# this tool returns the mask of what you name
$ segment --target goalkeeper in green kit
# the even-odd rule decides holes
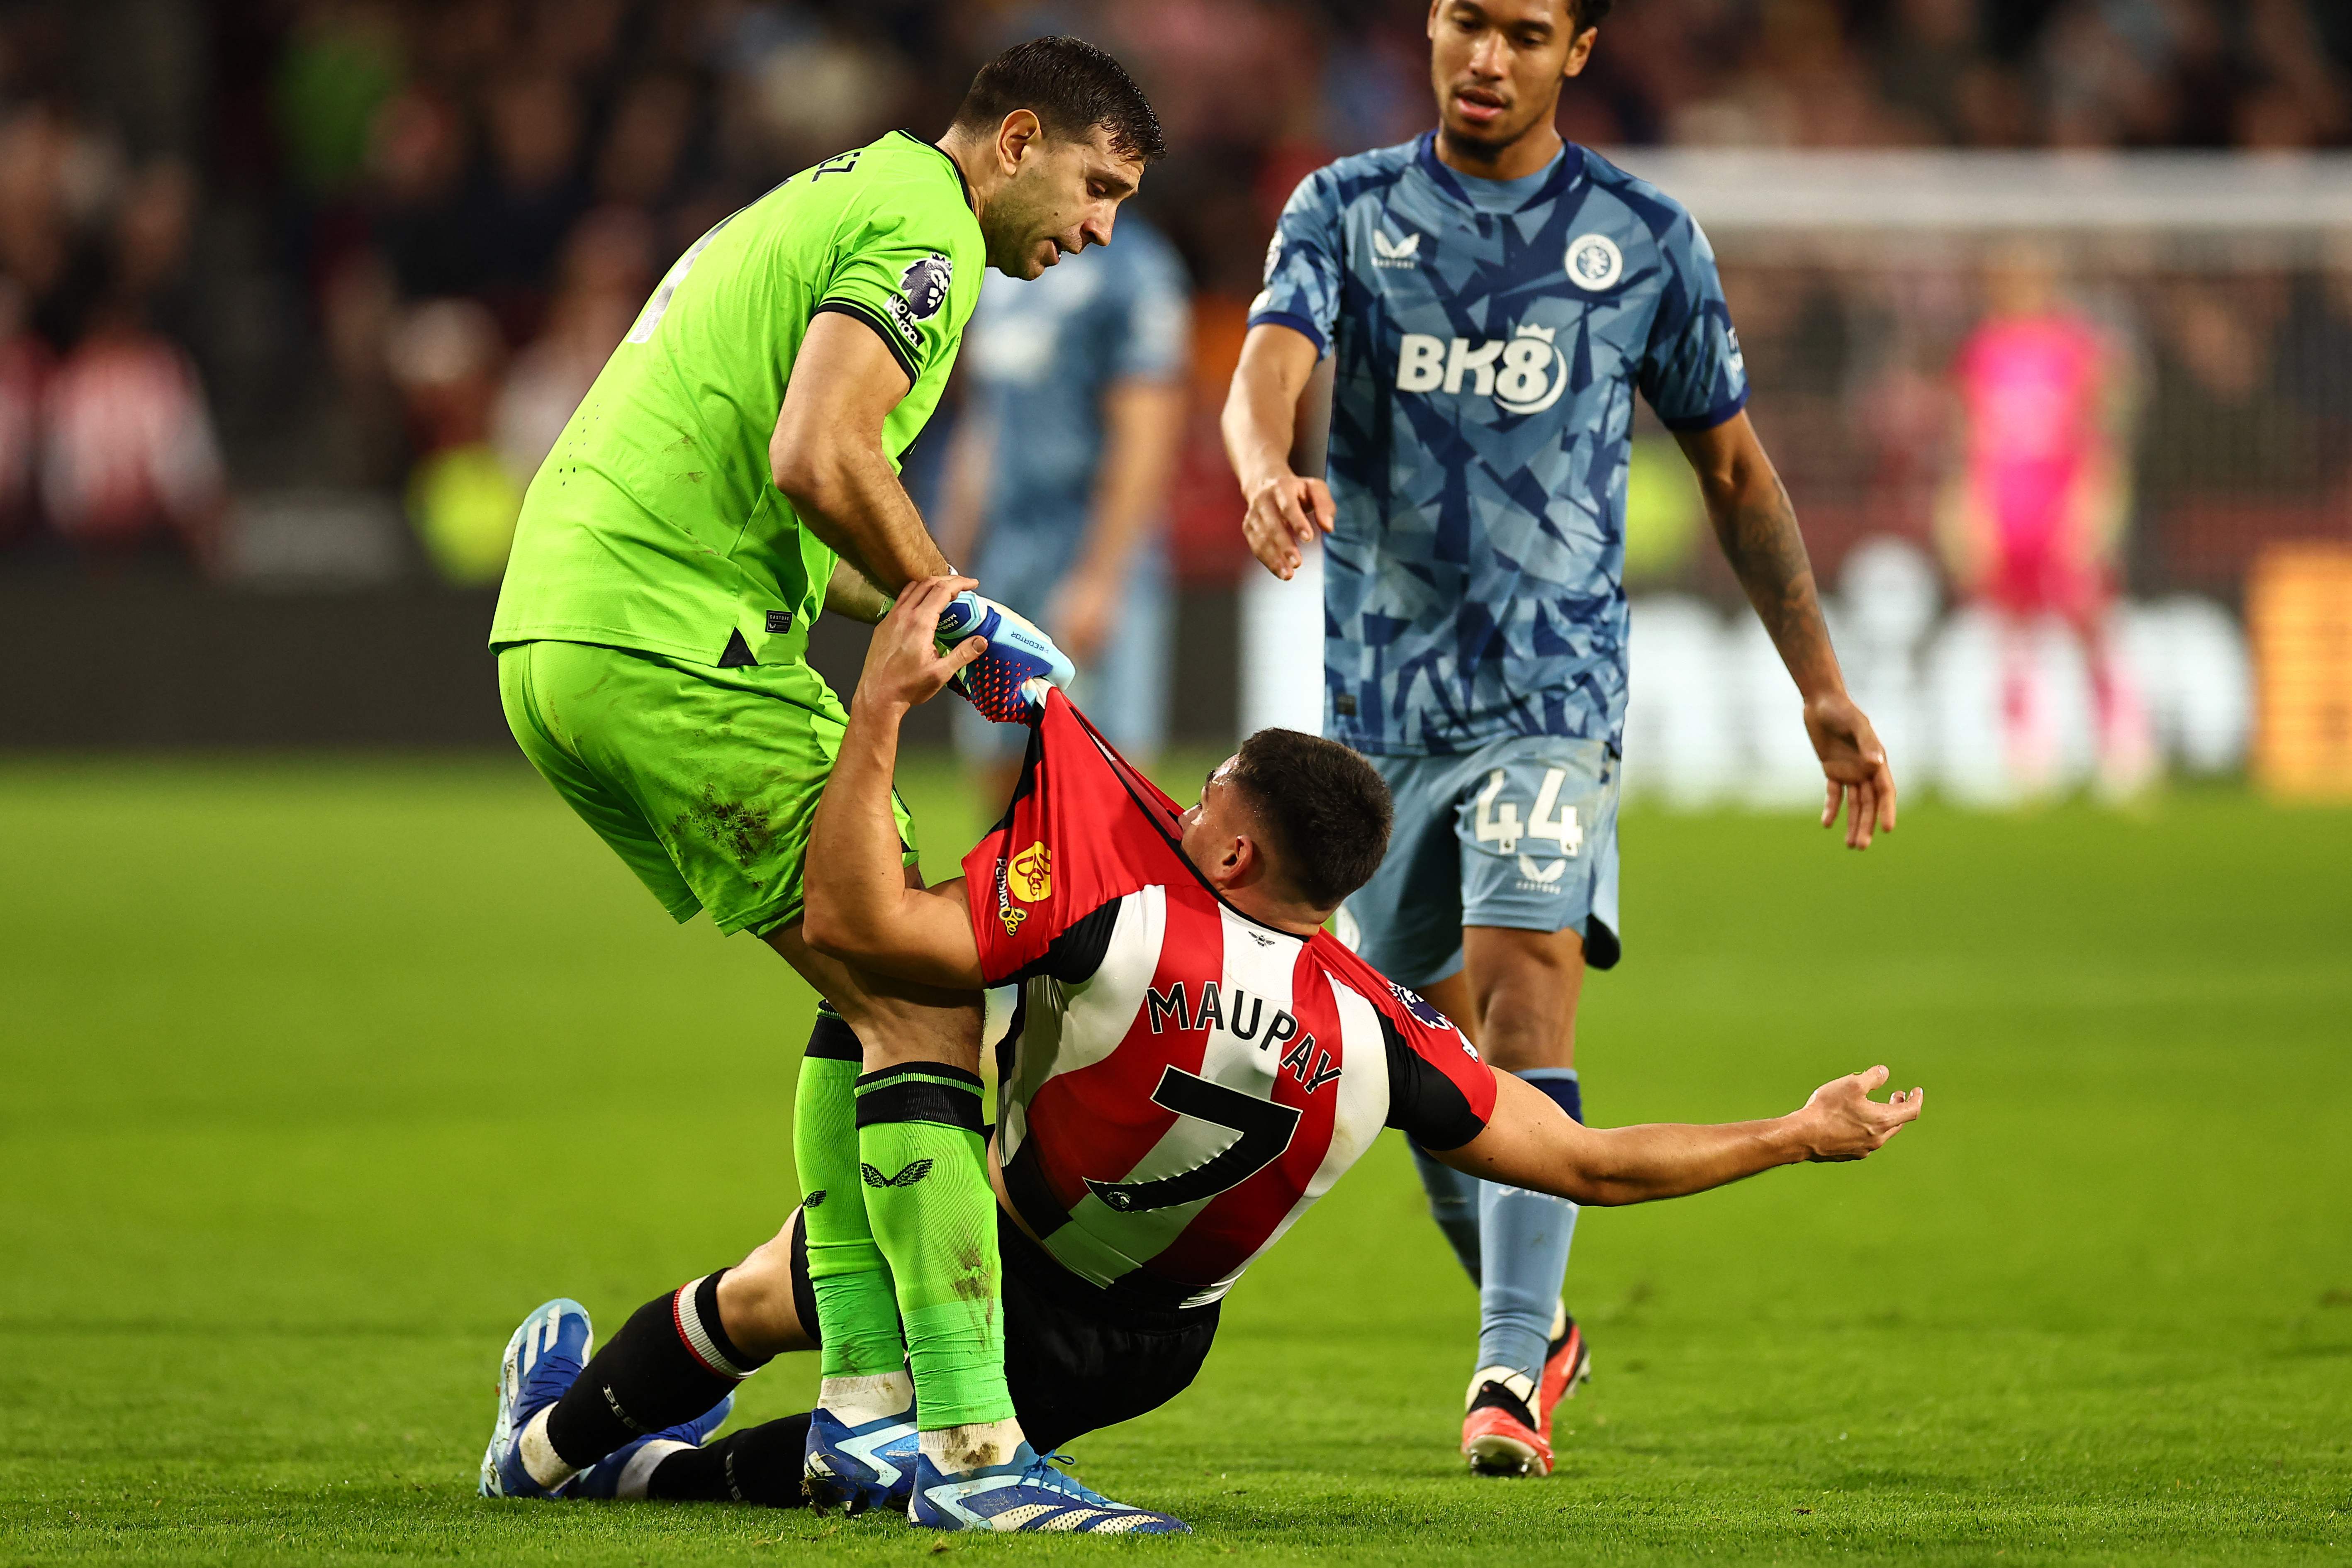
[[[1164,148],[1151,108],[1115,59],[1080,40],[1045,37],[1013,48],[980,71],[950,129],[935,145],[901,131],[800,172],[705,235],[671,267],[529,488],[492,634],[505,714],[530,760],[681,921],[706,909],[724,934],[748,930],[769,943],[825,997],[800,1075],[792,1137],[806,1224],[762,1249],[804,1245],[824,1380],[805,1443],[806,1486],[819,1502],[904,1509],[934,1526],[1009,1529],[1083,1500],[1121,1532],[1174,1524],[1097,1497],[1038,1458],[1021,1436],[1004,1379],[995,1204],[982,1162],[979,998],[870,976],[814,952],[803,939],[803,860],[812,820],[846,724],[843,703],[804,660],[810,622],[824,608],[875,622],[905,584],[950,572],[897,476],[898,459],[937,406],[987,265],[1023,279],[1111,234],[1117,208]],[[734,1385],[772,1354],[741,1293],[752,1287],[722,1269],[648,1301],[591,1359],[588,1315],[568,1299],[541,1306],[509,1341],[481,1488],[489,1496],[625,1494],[635,1460],[707,1451],[709,1466],[664,1466],[667,1496],[739,1497],[733,1456],[698,1447],[725,1417]],[[1067,672],[1067,661],[1019,617],[968,595],[960,605],[968,694],[993,717],[1015,717],[1029,677]],[[911,879],[913,825],[894,802]]]

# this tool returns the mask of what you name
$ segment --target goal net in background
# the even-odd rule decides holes
[[[1616,159],[1689,205],[1715,243],[1754,389],[1752,414],[1796,500],[1851,684],[1881,729],[1905,784],[1984,805],[2082,786],[2096,777],[2102,735],[2091,660],[2055,616],[2024,626],[1955,592],[1954,550],[1971,458],[1962,355],[1996,309],[2039,276],[2053,312],[2080,319],[2108,349],[2099,391],[2112,458],[2113,664],[2164,768],[2177,774],[2233,773],[2256,737],[2257,671],[2242,616],[2258,563],[2328,558],[2311,544],[2352,548],[2352,157],[1635,151]],[[1627,566],[1634,624],[1626,788],[1678,805],[1811,803],[1821,788],[1792,688],[1715,547],[1680,452],[1643,408],[1628,494]],[[1252,585],[1244,603],[1244,722],[1297,721],[1268,681],[1254,694],[1249,672],[1296,665],[1321,627],[1307,591]],[[2290,683],[2320,704],[2311,743],[2352,752],[2349,647],[2329,656],[2324,637],[2291,641],[2307,656]]]

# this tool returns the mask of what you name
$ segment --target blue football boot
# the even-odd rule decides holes
[[[950,648],[974,635],[987,639],[988,651],[952,678],[950,684],[985,716],[998,722],[1025,722],[1032,710],[1043,706],[1046,685],[1066,689],[1077,674],[1074,663],[1046,635],[1023,616],[995,602],[967,591],[959,594],[940,615],[937,636],[941,649]]]
[[[931,1529],[1125,1534],[1191,1533],[1190,1527],[1172,1516],[1112,1502],[1049,1464],[1024,1442],[1009,1463],[944,1476],[927,1457],[919,1460],[908,1518],[911,1524]]]
[[[613,1500],[620,1495],[631,1464],[653,1444],[666,1445],[660,1454],[648,1456],[649,1468],[673,1450],[667,1445],[700,1447],[729,1417],[735,1403],[732,1390],[719,1404],[700,1416],[627,1444],[577,1476],[560,1493],[565,1499]],[[637,1496],[643,1496],[642,1478],[638,1478]]]
[[[803,1484],[812,1506],[821,1511],[837,1507],[855,1516],[873,1508],[905,1513],[913,1487],[919,1447],[913,1406],[904,1412],[850,1426],[822,1407],[812,1413],[805,1452]]]
[[[521,1462],[519,1437],[530,1420],[569,1389],[588,1361],[593,1335],[587,1310],[572,1300],[559,1298],[543,1304],[524,1320],[509,1341],[502,1363],[497,1420],[480,1467],[479,1493],[486,1497],[542,1498],[552,1494],[531,1479]]]

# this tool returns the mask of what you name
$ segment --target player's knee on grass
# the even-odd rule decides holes
[[[799,1222],[797,1213],[774,1237],[751,1252],[740,1265],[727,1271],[717,1286],[721,1322],[729,1338],[749,1353],[764,1356],[814,1349],[816,1342],[811,1329],[802,1324],[793,1289],[792,1260],[793,1239]]]

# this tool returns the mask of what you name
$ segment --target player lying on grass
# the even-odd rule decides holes
[[[999,1203],[1007,1378],[1024,1431],[1044,1448],[1159,1406],[1190,1384],[1209,1350],[1222,1300],[1237,1279],[1391,1125],[1458,1170],[1590,1204],[1622,1205],[1693,1194],[1796,1161],[1863,1159],[1920,1113],[1919,1089],[1872,1101],[1885,1067],[1832,1081],[1783,1118],[1731,1124],[1583,1128],[1538,1089],[1486,1066],[1444,1016],[1343,947],[1322,925],[1381,860],[1391,819],[1388,790],[1372,766],[1341,745],[1289,731],[1262,731],[1209,777],[1194,807],[1182,810],[1127,764],[1058,691],[1047,693],[1008,816],[964,858],[965,877],[928,889],[907,887],[889,796],[903,717],[978,653],[978,638],[940,654],[931,630],[962,578],[913,585],[877,631],[813,832],[807,932],[813,945],[870,972],[950,990],[1019,985],[1001,1053],[1001,1114],[988,1163]],[[1139,1532],[1183,1529],[1169,1517],[1106,1503],[1024,1449],[989,1489],[959,1488],[950,1521],[929,1503],[933,1460],[905,1437],[861,1451],[836,1442],[828,1461],[867,1468],[826,1479],[860,1506],[908,1506],[915,1522]],[[566,1494],[799,1503],[804,1415],[746,1429],[700,1447],[719,1412],[614,1452]],[[815,1345],[814,1284],[835,1264],[794,1218],[715,1292],[727,1340],[761,1357]],[[861,1106],[887,1095],[982,1138],[970,1080],[928,1087],[875,1073],[860,1083]],[[868,1163],[840,1180],[920,1192],[930,1172],[917,1161],[886,1169]],[[804,1215],[836,1200],[830,1184],[805,1193]]]

